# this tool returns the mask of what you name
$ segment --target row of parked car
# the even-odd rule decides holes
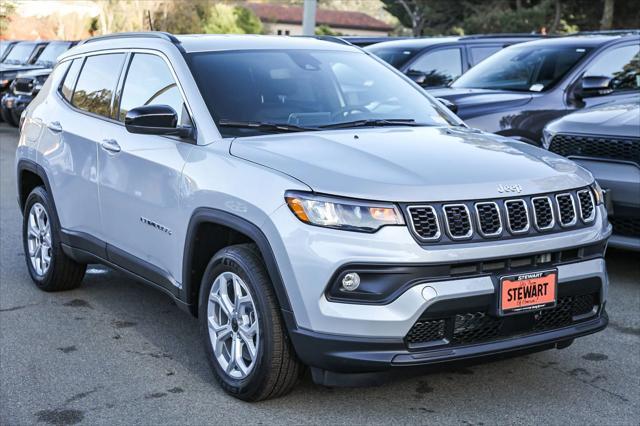
[[[0,118],[13,126],[17,126],[22,112],[39,91],[51,72],[56,63],[58,56],[77,43],[73,41],[0,41]]]
[[[572,159],[591,171],[601,185],[609,191],[607,198],[614,235],[609,242],[611,246],[640,250],[640,38],[638,30],[614,33],[595,33],[561,37],[543,37],[515,35],[428,38],[387,41],[369,45],[365,49],[391,64],[443,102],[471,127],[521,140],[544,148]]]
[[[638,30],[608,33],[593,33],[559,37],[546,37],[530,34],[510,34],[394,39],[343,37],[350,43],[358,45],[395,67],[442,102],[472,127],[520,140],[571,158],[590,170],[609,193],[608,199],[611,223],[615,226],[611,246],[640,250],[640,36]],[[38,92],[51,72],[57,57],[76,43],[68,41],[46,42],[3,42],[0,50],[1,66],[0,89],[2,118],[10,124],[17,125],[22,111]]]

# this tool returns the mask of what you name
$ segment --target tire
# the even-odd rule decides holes
[[[232,396],[247,401],[256,401],[275,398],[285,395],[295,386],[302,369],[286,333],[280,314],[280,309],[263,262],[256,247],[250,243],[228,247],[221,250],[211,259],[207,267],[200,287],[199,302],[199,319],[202,337],[206,353],[215,377],[223,389]],[[226,316],[221,302],[223,292],[229,300],[233,294],[226,291],[230,289],[235,297],[236,279],[242,289],[237,292],[244,303],[232,303],[226,310],[232,310],[232,315]],[[240,362],[235,362],[231,368],[231,359],[225,367],[219,357],[225,358],[225,348],[230,351],[235,340],[240,349]],[[216,355],[214,344],[221,335],[226,335],[216,347],[221,348]],[[253,344],[256,349],[255,356],[252,361],[249,347]],[[244,331],[253,328],[253,324],[258,324],[254,334]],[[216,301],[211,300],[212,289]],[[248,371],[243,373],[241,366]],[[246,301],[248,295],[251,301]]]
[[[20,114],[18,114],[16,109],[15,108],[9,111],[13,121],[13,123],[10,123],[11,125],[15,127],[19,127],[20,119]]]
[[[86,270],[86,265],[75,262],[64,253],[60,241],[60,226],[50,196],[43,187],[36,187],[28,196],[25,205],[23,215],[23,244],[27,266],[30,275],[37,287],[44,291],[50,292],[68,290],[76,288],[81,284]],[[40,245],[40,252],[34,248]],[[48,253],[49,263],[45,262]],[[36,220],[37,216],[41,220]]]
[[[10,110],[4,106],[0,108],[0,113],[4,121],[13,126],[16,127],[18,126],[18,123],[14,120]]]

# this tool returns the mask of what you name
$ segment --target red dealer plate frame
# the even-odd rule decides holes
[[[557,302],[557,281],[558,274],[557,269],[524,273],[515,275],[505,276],[500,279],[499,308],[500,315],[509,315],[551,308],[555,307]]]

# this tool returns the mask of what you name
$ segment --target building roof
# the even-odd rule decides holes
[[[386,23],[361,12],[341,11],[322,9],[318,8],[316,14],[316,24],[339,28],[346,28],[366,30],[389,31],[393,30],[393,26]],[[245,6],[250,9],[265,23],[275,23],[302,24],[303,16],[303,6],[291,6],[278,4],[262,3],[250,3]]]

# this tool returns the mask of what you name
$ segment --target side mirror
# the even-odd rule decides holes
[[[458,109],[457,105],[454,103],[444,98],[436,98],[437,100],[438,101],[451,111],[454,113],[457,113]]]
[[[581,79],[579,84],[578,89],[576,94],[580,97],[583,98],[599,96],[610,94],[613,90],[611,87],[611,78],[602,76],[586,76]]]
[[[126,114],[125,119],[125,127],[130,133],[154,135],[159,135],[178,136],[184,138],[191,137],[192,128],[186,127],[178,127],[178,116],[175,110],[171,107],[167,105],[146,105],[129,110]]]
[[[416,83],[420,85],[424,84],[427,77],[428,76],[424,73],[419,71],[413,70],[408,70],[406,73],[407,76]]]

